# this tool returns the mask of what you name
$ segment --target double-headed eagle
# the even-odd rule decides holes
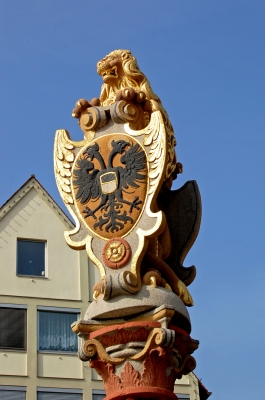
[[[132,224],[133,220],[125,210],[121,213],[124,204],[129,205],[129,214],[134,208],[140,211],[140,206],[143,202],[137,195],[130,201],[123,198],[123,191],[128,189],[139,188],[139,184],[146,179],[146,175],[140,174],[140,172],[146,171],[146,159],[145,154],[138,144],[133,145],[126,141],[122,140],[111,140],[112,149],[108,157],[107,166],[100,152],[99,144],[96,142],[92,145],[87,147],[83,153],[83,158],[77,159],[77,168],[73,172],[74,177],[73,182],[73,186],[78,189],[76,193],[76,199],[82,204],[86,204],[91,200],[95,202],[100,199],[99,204],[93,209],[86,206],[83,212],[85,218],[92,217],[96,220],[99,219],[94,225],[95,230],[98,226],[101,231],[104,225],[107,232],[116,232],[123,228],[125,223],[129,222]],[[113,166],[114,159],[117,155],[121,155],[120,162],[123,166]],[[95,168],[93,161],[97,159],[100,169]],[[103,211],[99,217],[96,216],[97,211]]]

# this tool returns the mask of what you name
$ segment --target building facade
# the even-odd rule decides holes
[[[90,369],[87,362],[83,364],[77,356],[78,338],[72,333],[70,325],[84,314],[92,298],[92,287],[99,278],[96,268],[89,263],[85,251],[74,251],[65,244],[63,231],[73,229],[73,223],[55,202],[33,175],[0,209],[0,400],[104,400],[104,391],[102,381],[95,371]],[[180,400],[188,399],[192,400],[205,399],[210,395],[193,373],[181,378],[175,386],[175,392]]]

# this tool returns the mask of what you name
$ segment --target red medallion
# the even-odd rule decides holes
[[[127,264],[130,259],[131,255],[131,249],[129,243],[125,240],[121,238],[114,238],[110,240],[105,244],[105,245],[102,252],[102,257],[105,264],[107,266],[112,269],[117,269],[121,268]]]

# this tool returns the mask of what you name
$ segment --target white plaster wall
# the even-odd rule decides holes
[[[2,295],[61,299],[80,300],[80,275],[79,252],[70,249],[65,242],[63,232],[70,229],[58,214],[52,203],[41,197],[33,187],[0,221],[0,291]],[[17,238],[37,239],[47,241],[46,256],[46,278],[16,277],[16,252]]]
[[[6,352],[2,350],[0,353],[0,375],[26,376],[27,374],[27,354],[24,352],[9,352],[11,351]]]
[[[190,396],[190,400],[199,400],[200,398],[199,394],[198,381],[194,374],[192,373],[191,373],[187,375],[183,375],[181,379],[175,381],[174,392],[174,393],[179,394],[189,394]]]
[[[57,354],[45,353],[38,353],[38,377],[66,378],[71,379],[83,379],[83,364],[76,355]]]
[[[92,380],[94,380],[103,381],[101,377],[96,371],[94,368],[91,368],[91,372]]]
[[[176,380],[175,383],[177,385],[189,385],[190,383],[190,379],[189,375],[183,375],[181,379]]]

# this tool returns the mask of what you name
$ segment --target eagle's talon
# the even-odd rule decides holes
[[[92,216],[95,220],[97,219],[93,211],[88,207],[87,207],[81,212],[85,214],[85,218],[90,217],[88,216]]]
[[[138,197],[137,195],[131,203],[129,212],[132,213],[133,208],[138,209],[136,210],[140,210],[141,209],[137,206],[143,202],[140,200],[139,199],[139,195]]]

